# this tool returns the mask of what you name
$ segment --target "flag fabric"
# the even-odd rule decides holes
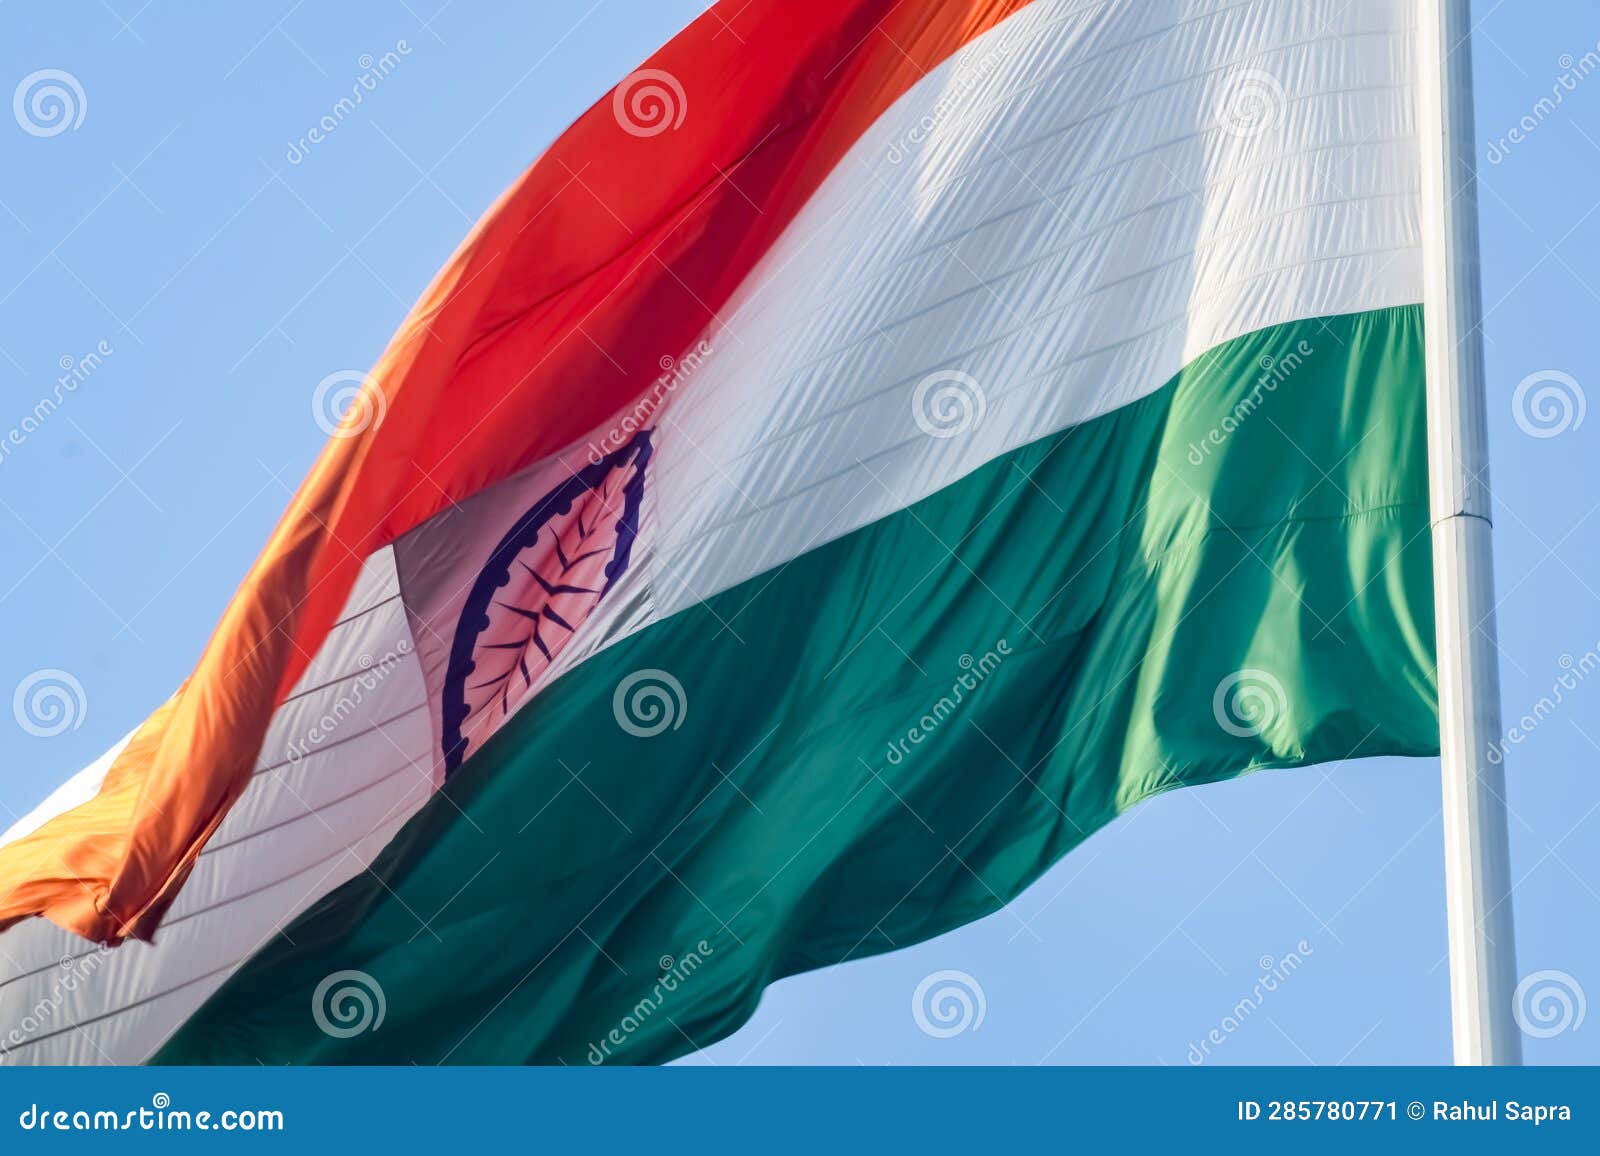
[[[493,206],[429,289],[362,387],[181,690],[107,756],[75,777],[0,841],[0,1057],[9,1062],[649,1062],[667,1060],[733,1032],[775,978],[912,944],[998,909],[1103,824],[1155,793],[1269,767],[1438,750],[1427,498],[1413,5],[1397,0],[722,0],[595,105]]]

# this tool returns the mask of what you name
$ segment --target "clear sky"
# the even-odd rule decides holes
[[[81,84],[82,123],[55,136],[34,136],[0,114],[0,429],[11,428],[74,373],[62,407],[0,460],[0,699],[38,670],[66,670],[85,690],[76,729],[40,738],[0,714],[0,828],[144,718],[188,673],[218,615],[324,439],[310,409],[314,387],[332,372],[369,367],[423,286],[492,199],[583,109],[705,6],[695,0],[348,0],[330,3],[191,4],[172,0],[0,0],[0,97],[38,69],[63,69]],[[930,943],[778,983],[746,1029],[687,1063],[1184,1063],[1269,971],[1297,952],[1299,967],[1205,1058],[1207,1063],[1441,1063],[1450,1057],[1437,761],[1383,759],[1286,772],[1159,797],[1092,838],[1002,913]],[[1568,67],[1600,44],[1600,11],[1591,0],[1475,0],[1475,39],[1502,668],[1508,722],[1548,695],[1564,664],[1600,650],[1600,414],[1553,436],[1513,410],[1520,382],[1556,370],[1569,396],[1600,384],[1600,72],[1574,81]],[[1507,756],[1520,975],[1553,970],[1600,1002],[1600,676],[1582,683]],[[982,1025],[942,1039],[919,1029],[912,1002],[925,976],[962,971],[982,992]],[[1600,1063],[1600,1006],[1588,1024],[1524,1043],[1530,1063]],[[296,144],[385,52],[399,61],[324,141]]]

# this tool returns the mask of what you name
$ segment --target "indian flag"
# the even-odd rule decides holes
[[[0,854],[0,1051],[7,1062],[657,1062],[728,1035],[775,978],[919,942],[996,910],[1119,813],[1160,792],[1270,768],[1374,754],[1434,755],[1438,748],[1426,462],[1414,4],[1378,0],[722,0],[590,109],[488,212],[410,314],[371,375],[327,401],[344,415],[183,687],[149,719],[5,834]]]

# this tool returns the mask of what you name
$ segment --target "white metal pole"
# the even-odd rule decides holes
[[[1496,748],[1501,729],[1495,626],[1475,158],[1469,0],[1416,0],[1419,11],[1418,129],[1422,156],[1422,219],[1429,459],[1435,592],[1447,905],[1454,1057],[1457,1064],[1519,1064],[1522,1052],[1512,1004],[1516,978],[1503,772]]]

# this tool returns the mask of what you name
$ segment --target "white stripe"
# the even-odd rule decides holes
[[[276,712],[251,784],[205,848],[152,944],[130,943],[108,952],[41,920],[27,920],[0,934],[0,1063],[61,1064],[136,1063],[145,1059],[253,952],[309,905],[365,868],[434,789],[434,734],[408,622],[399,599],[393,552],[385,548],[368,561],[343,614],[287,703]]]
[[[668,407],[653,477],[655,611],[663,617],[914,502],[1011,449],[1128,403],[1161,387],[1199,354],[1231,338],[1281,322],[1421,301],[1410,7],[1398,0],[1213,0],[1187,3],[1038,1],[934,70],[861,139],[752,274],[709,339],[713,352]],[[945,370],[968,375],[982,393],[982,420],[947,440],[926,435],[912,413],[918,383]],[[1229,97],[1257,82],[1273,122],[1252,136],[1222,126]]]

